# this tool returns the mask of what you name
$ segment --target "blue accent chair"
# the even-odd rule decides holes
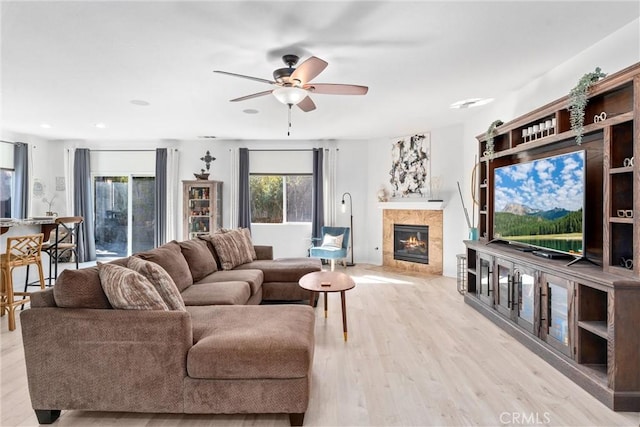
[[[331,268],[332,272],[335,268],[335,261],[341,259],[343,260],[343,264],[346,268],[346,260],[348,252],[350,232],[350,227],[333,227],[323,226],[321,230],[322,234],[322,237],[312,239],[318,244],[309,249],[310,257],[330,260]],[[336,236],[343,235],[342,245],[340,248],[329,246],[322,246],[325,235]]]

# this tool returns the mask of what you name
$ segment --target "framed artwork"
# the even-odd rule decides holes
[[[63,176],[57,176],[55,179],[55,187],[56,191],[65,191],[65,177]]]
[[[391,151],[392,163],[390,173],[390,181],[393,191],[393,197],[408,197],[412,195],[426,196],[429,192],[431,175],[430,166],[430,134],[426,133],[407,137],[394,139]]]

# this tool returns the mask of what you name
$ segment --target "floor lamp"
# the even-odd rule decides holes
[[[353,249],[354,238],[353,227],[353,220],[352,201],[352,197],[349,192],[345,192],[342,196],[341,207],[342,212],[345,213],[346,209],[345,196],[349,196],[350,220],[350,229],[351,237],[350,244],[351,258],[351,262],[346,264],[349,266],[355,266],[354,260]]]

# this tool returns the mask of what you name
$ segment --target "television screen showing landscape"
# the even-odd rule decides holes
[[[577,255],[583,254],[583,224],[585,151],[578,151],[570,153],[502,167],[494,169],[494,238]]]

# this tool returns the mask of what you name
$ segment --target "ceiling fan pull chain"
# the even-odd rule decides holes
[[[291,114],[292,104],[288,104],[288,128],[287,135],[290,136],[291,122]]]

